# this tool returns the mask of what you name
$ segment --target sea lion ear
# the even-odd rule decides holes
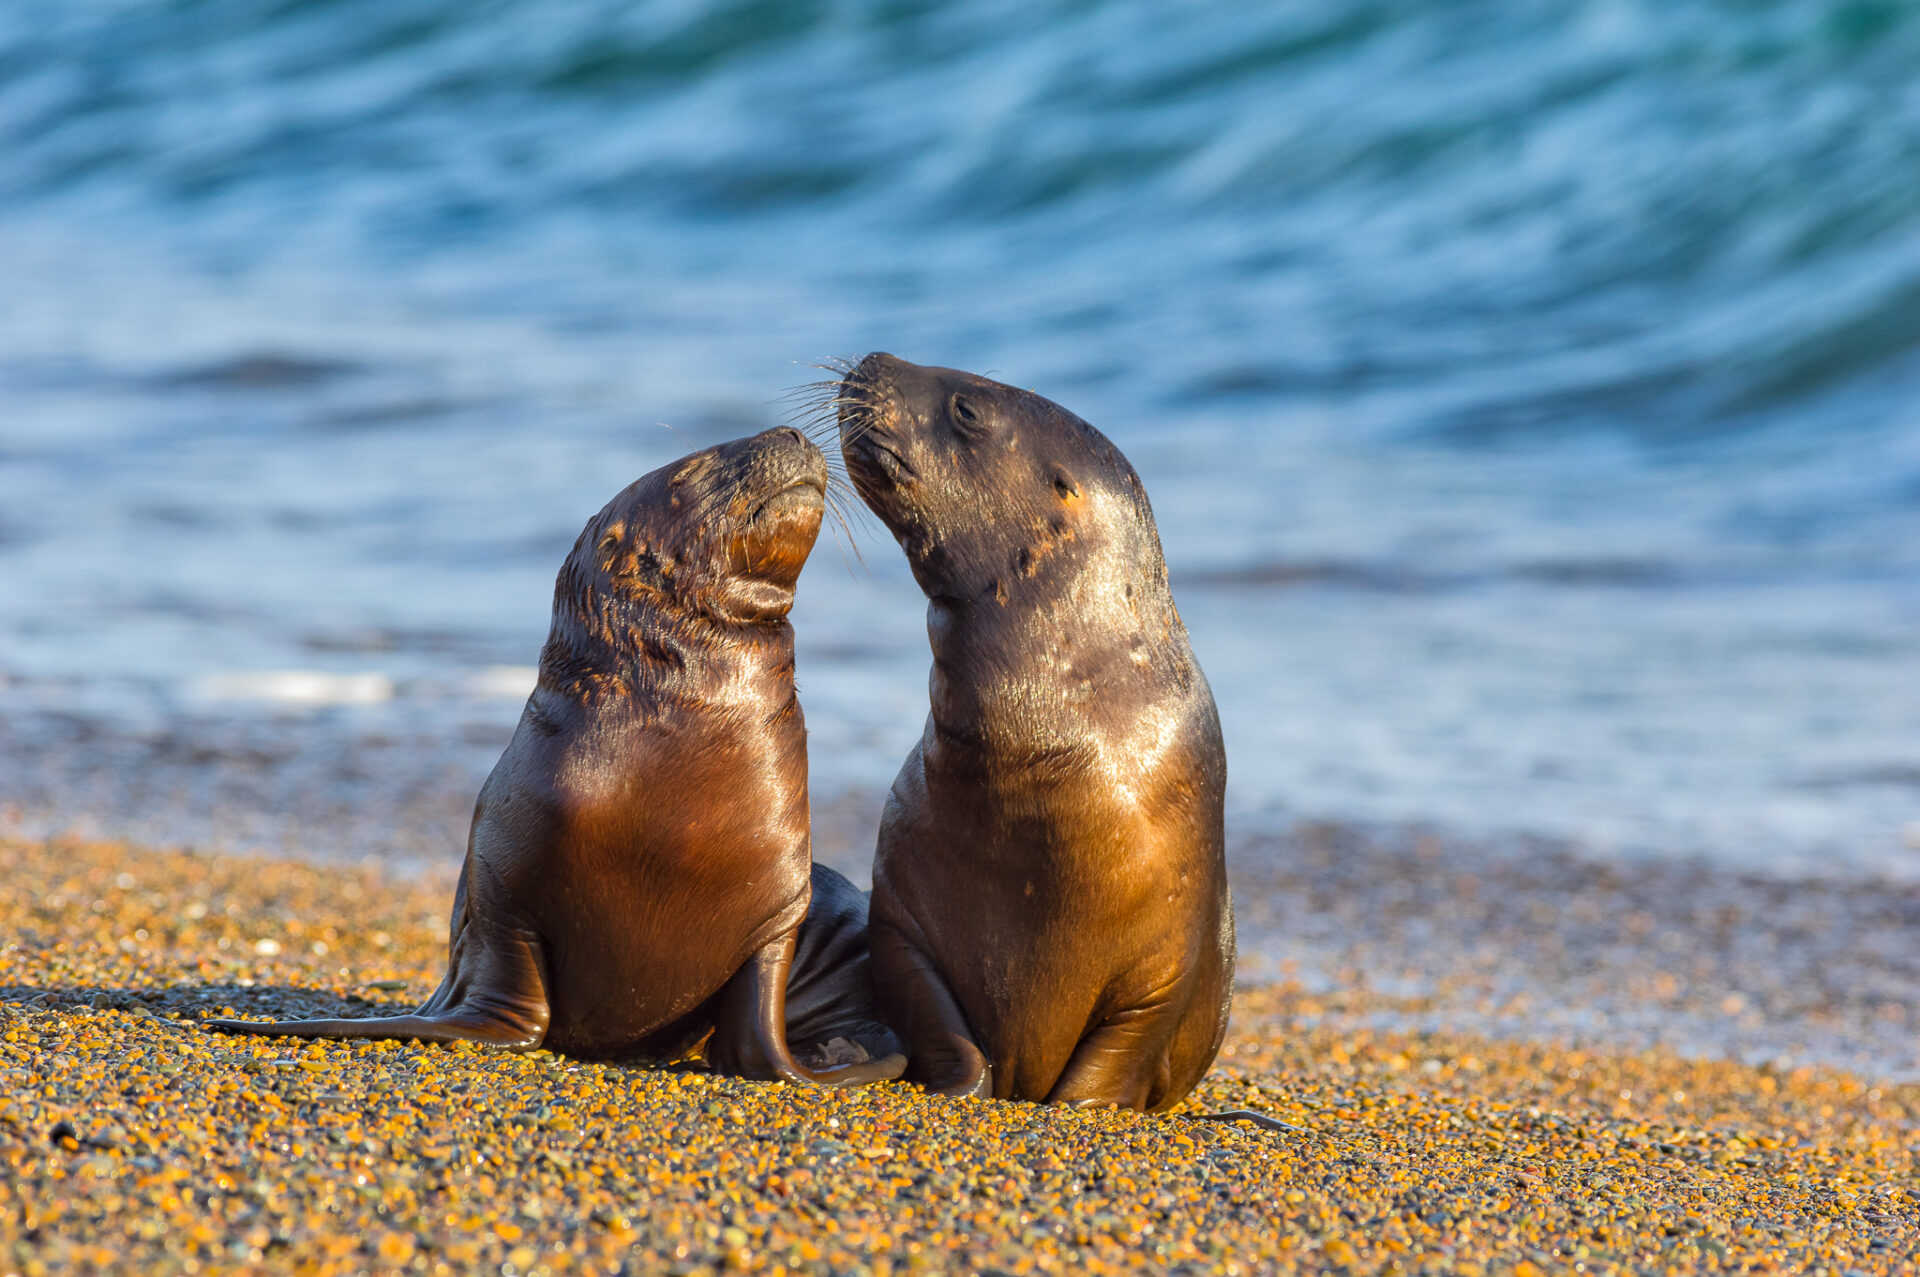
[[[1052,485],[1055,493],[1062,502],[1072,502],[1078,500],[1081,495],[1079,487],[1065,471],[1056,467],[1053,472]]]

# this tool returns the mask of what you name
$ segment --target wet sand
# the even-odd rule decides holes
[[[1275,835],[1248,834],[1231,845],[1244,980],[1295,980],[1333,1005],[1361,990],[1370,995],[1376,1023],[1403,1028],[1453,1028],[1508,1038],[1558,1041],[1611,1050],[1656,1047],[1789,1068],[1816,1062],[1883,1079],[1920,1080],[1920,884],[1839,878],[1782,878],[1734,872],[1700,860],[1594,861],[1555,844],[1468,845],[1413,831],[1365,831],[1309,823]]]
[[[902,1084],[834,1095],[679,1071],[399,1044],[292,1044],[216,1035],[194,1024],[208,1014],[366,1013],[417,1002],[439,977],[448,903],[446,876],[146,850],[89,842],[0,841],[0,1162],[0,1271],[597,1272],[1195,1272],[1904,1271],[1920,1258],[1920,1086],[1814,1067],[1691,1059],[1667,1050],[1602,1050],[1521,1040],[1503,1007],[1471,1027],[1424,1028],[1499,987],[1506,967],[1536,962],[1554,930],[1523,900],[1479,882],[1530,923],[1488,934],[1498,961],[1454,958],[1425,970],[1430,987],[1388,991],[1376,978],[1319,986],[1339,962],[1434,950],[1453,940],[1407,921],[1433,902],[1415,876],[1385,940],[1346,939],[1338,839],[1306,867],[1295,909],[1334,914],[1304,937],[1297,973],[1244,987],[1222,1057],[1188,1110],[1257,1109],[1294,1129],[929,1098]],[[1258,927],[1299,921],[1242,904]],[[1602,955],[1590,979],[1633,965]],[[1681,1003],[1719,987],[1688,984]],[[1638,993],[1617,991],[1618,1019]],[[1640,898],[1617,886],[1601,902]]]

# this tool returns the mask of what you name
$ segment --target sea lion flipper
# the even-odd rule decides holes
[[[892,926],[875,923],[869,935],[876,982],[891,1023],[905,1040],[909,1061],[908,1076],[939,1095],[990,1098],[994,1093],[992,1062],[974,1038],[964,1014],[933,961]]]
[[[809,1073],[831,1085],[857,1085],[897,1079],[904,1075],[908,1061],[898,1037],[887,1027],[875,1021],[867,1021],[845,1027],[839,1035],[819,1041],[791,1046],[796,1058]]]
[[[798,932],[785,992],[786,1041],[793,1056],[807,1071],[847,1084],[895,1079],[905,1073],[907,1058],[900,1038],[879,1019],[867,939],[869,904],[867,896],[834,869],[816,862],[812,867],[810,901]]]
[[[890,1062],[873,1060],[834,1069],[816,1071],[802,1066],[793,1056],[786,1039],[785,989],[796,945],[796,932],[790,929],[761,947],[731,979],[718,998],[715,1028],[705,1047],[706,1060],[713,1070],[759,1080],[782,1080],[800,1085],[833,1086],[857,1085],[898,1076],[900,1068],[887,1071]]]
[[[318,1019],[274,1022],[270,1023],[221,1019],[203,1021],[204,1027],[222,1032],[263,1036],[332,1039],[368,1039],[413,1040],[443,1044],[471,1042],[517,1050],[537,1050],[543,1035],[506,1022],[463,1016],[409,1015],[355,1019]]]
[[[417,1040],[445,1044],[469,1042],[523,1051],[540,1048],[550,1020],[538,938],[527,931],[490,928],[484,935],[474,928],[462,927],[456,932],[448,973],[435,993],[413,1014],[355,1019],[311,1019],[269,1023],[224,1019],[203,1021],[205,1027],[221,1032],[296,1038]]]
[[[1184,1003],[1179,1000],[1158,1000],[1110,1015],[1081,1038],[1048,1095],[1047,1102],[1083,1106],[1110,1106],[1148,1110],[1169,1091],[1167,1048]]]

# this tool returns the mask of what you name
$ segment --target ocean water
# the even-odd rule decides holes
[[[1153,497],[1181,608],[1223,711],[1235,823],[1416,823],[1471,837],[1542,834],[1598,855],[1699,856],[1776,873],[1920,871],[1920,8],[1843,0],[1342,0],[1272,4],[294,0],[73,0],[0,7],[0,729],[18,759],[56,722],[96,740],[225,728],[299,756],[404,736],[466,787],[516,717],[545,628],[554,572],[583,521],[630,479],[688,449],[778,423],[824,359],[882,349],[1031,386],[1095,422],[1133,458]],[[923,605],[893,547],[870,522],[815,552],[795,615],[817,793],[869,796],[888,782],[925,714]]]

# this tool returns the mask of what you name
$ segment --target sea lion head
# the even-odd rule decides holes
[[[795,586],[823,522],[828,468],[821,451],[796,429],[778,428],[693,453],[644,476],[615,497],[582,531],[557,588],[556,609],[569,602],[587,623],[610,607],[624,616],[669,614],[731,625],[781,624],[792,606]]]
[[[1142,591],[1165,593],[1165,567],[1144,488],[1132,467],[1114,445],[1080,417],[1036,394],[955,369],[917,366],[886,353],[873,353],[848,372],[838,387],[840,445],[849,476],[861,496],[900,542],[922,591],[938,601],[992,600],[1003,606],[1022,595],[1057,594],[1060,581],[1098,570],[1131,605]]]

